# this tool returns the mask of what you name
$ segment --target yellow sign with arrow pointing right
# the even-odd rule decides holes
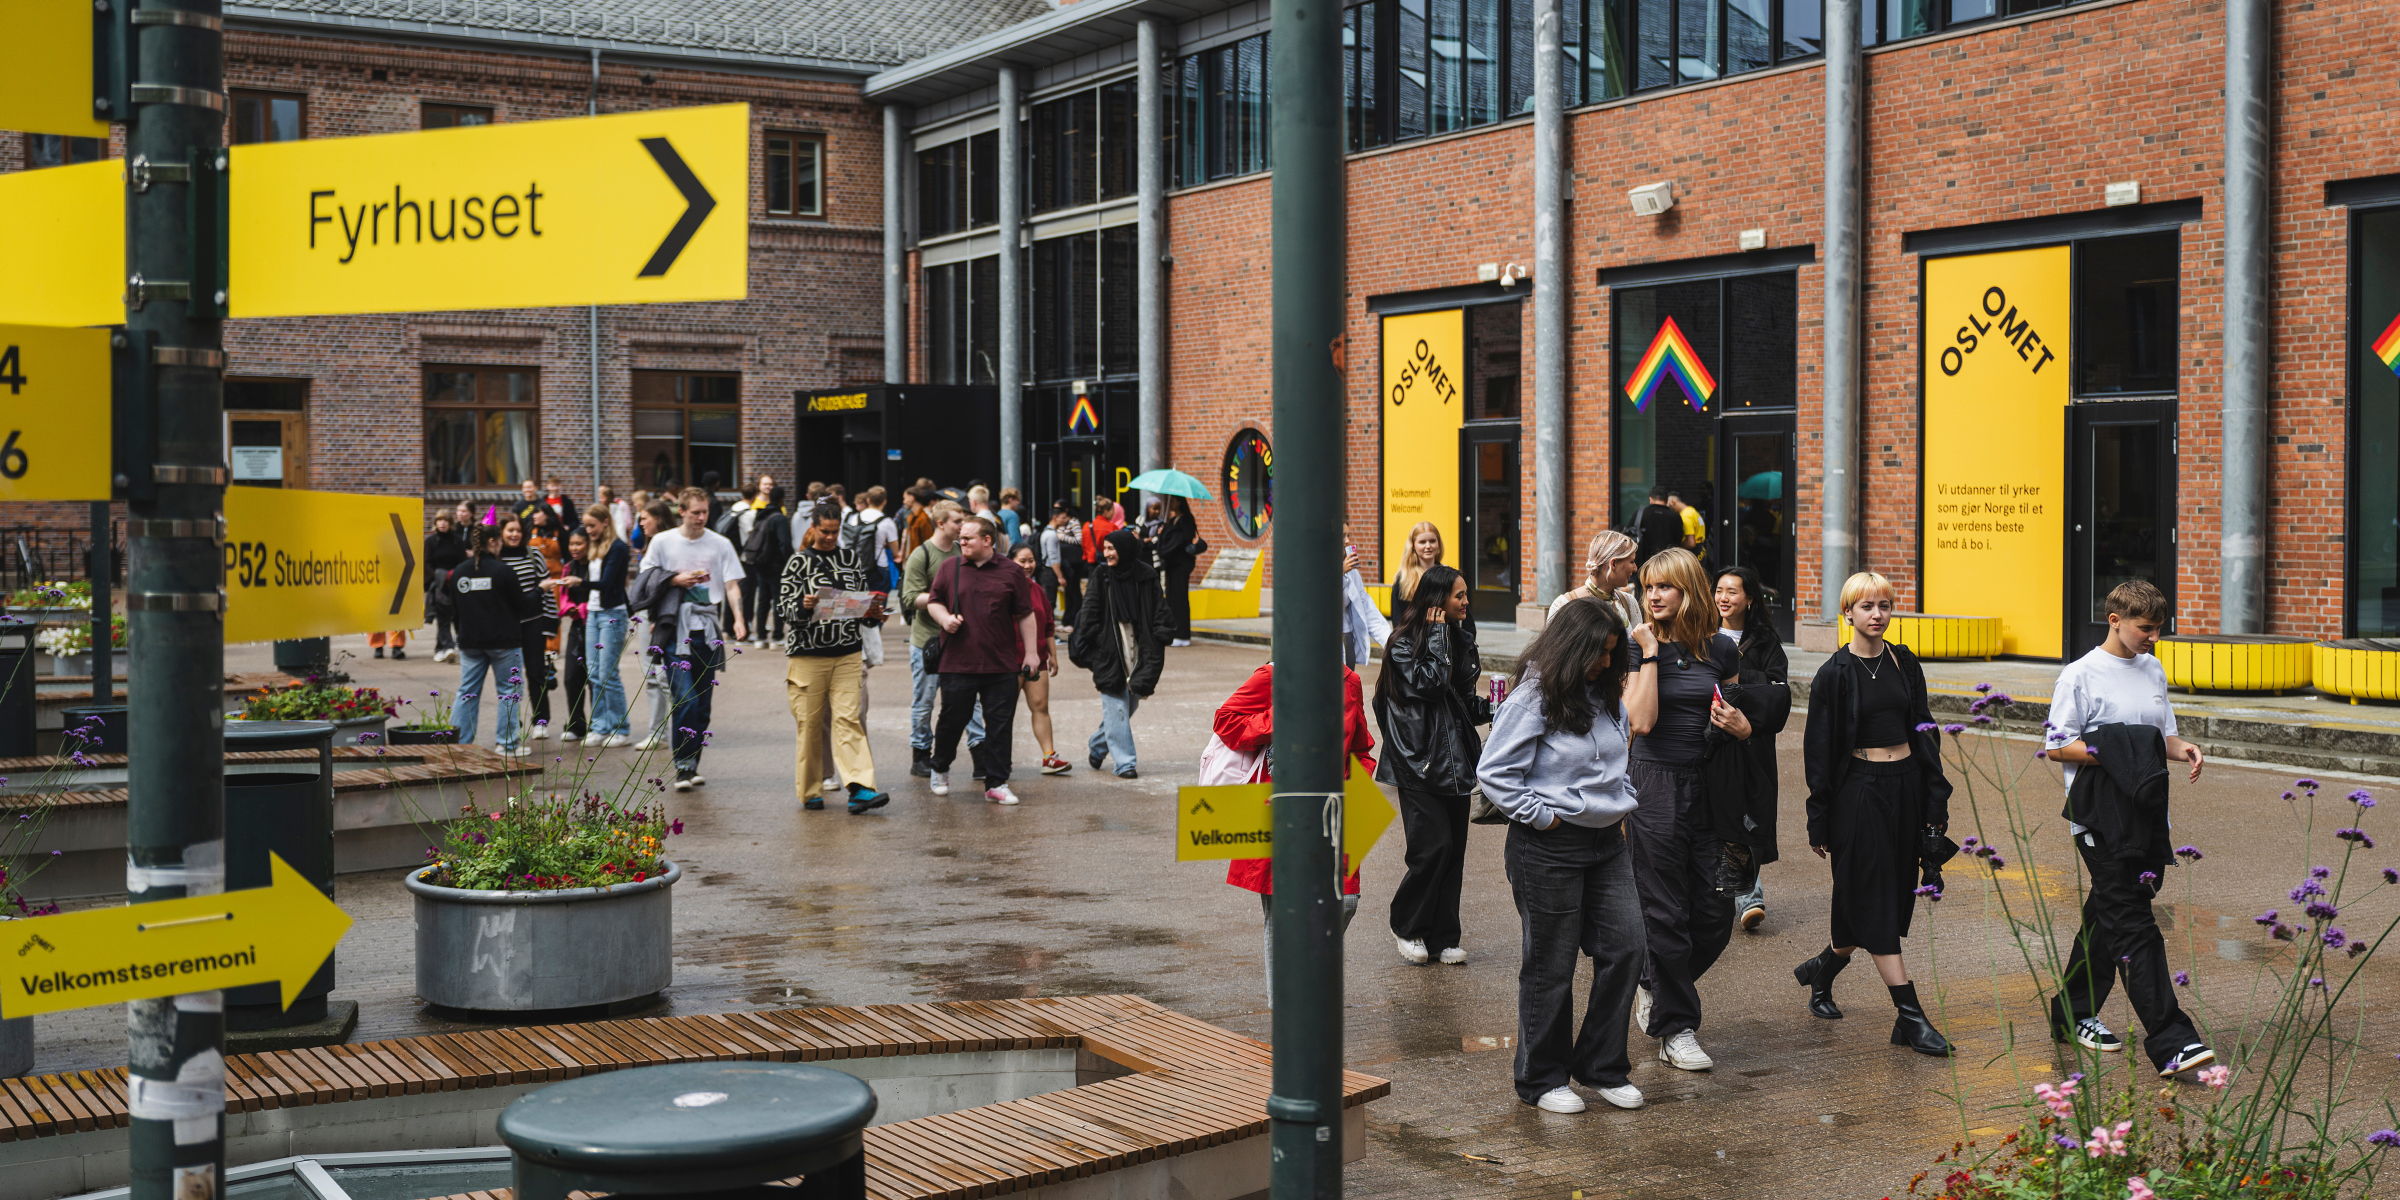
[[[1176,838],[1176,861],[1200,861],[1270,857],[1273,851],[1272,782],[1179,787]],[[1364,768],[1354,760],[1342,793],[1343,834],[1342,850],[1354,870],[1397,816],[1394,808]]]

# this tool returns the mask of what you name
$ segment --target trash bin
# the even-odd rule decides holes
[[[61,753],[79,750],[89,753],[126,754],[127,748],[129,706],[123,704],[96,704],[64,708],[62,730],[71,731],[91,725],[90,741],[82,745],[62,744]]]
[[[305,678],[329,673],[331,666],[330,638],[315,638],[278,640],[273,643],[273,664],[276,669],[293,678]]]
[[[33,640],[39,628],[37,624],[17,618],[0,618],[0,757],[29,757],[36,754],[37,706]]]
[[[862,1131],[878,1108],[874,1091],[858,1078],[829,1068],[795,1063],[724,1062],[671,1064],[605,1072],[541,1088],[512,1102],[497,1118],[498,1135],[511,1151],[516,1200],[564,1200],[573,1191],[630,1195],[788,1196],[796,1200],[865,1200]],[[798,1190],[762,1189],[761,1184],[805,1175]]]
[[[255,721],[228,719],[225,724],[226,891],[270,886],[272,851],[330,899],[334,897],[333,742],[337,727],[324,721]],[[288,1011],[282,1007],[280,985],[272,982],[225,990],[227,1029],[240,1031],[282,1028],[327,1020],[327,999],[335,977],[335,958],[330,955]],[[300,759],[236,765],[229,757],[237,752],[314,750],[315,763]]]

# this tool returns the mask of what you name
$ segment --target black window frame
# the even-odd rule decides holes
[[[997,130],[988,130],[917,150],[916,192],[918,238],[923,239],[941,237],[996,225],[997,221],[998,172]]]
[[[1175,186],[1185,187],[1264,172],[1272,168],[1270,129],[1272,97],[1271,34],[1263,32],[1177,58],[1167,83],[1171,93],[1169,147]]]
[[[541,478],[541,369],[534,366],[479,364],[425,363],[420,370],[425,483],[429,489],[476,489],[516,487],[525,478]],[[527,457],[519,478],[486,478],[483,440],[488,432],[480,419],[474,423],[474,444],[467,455],[476,475],[470,481],[435,477],[437,459],[432,442],[437,427],[432,414],[449,412],[477,414],[500,412],[525,414],[527,426]],[[473,396],[470,400],[440,399],[444,377],[470,377]],[[507,399],[486,399],[486,378],[495,381],[489,392]],[[507,381],[518,376],[527,381],[522,390]]]
[[[497,122],[496,110],[492,106],[442,101],[420,100],[420,129],[468,128],[486,126]]]
[[[309,98],[306,93],[284,92],[262,89],[237,89],[228,91],[227,122],[229,144],[262,144],[306,139]],[[295,104],[292,137],[245,137],[245,122],[251,118],[250,106],[258,105],[272,133],[274,105],[283,100]]]

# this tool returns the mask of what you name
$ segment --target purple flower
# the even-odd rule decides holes
[[[1993,689],[1994,685],[1988,682],[1979,682],[1974,686],[1974,690],[1979,693],[1990,693]]]
[[[2138,881],[2146,885],[2156,885],[2159,881],[2159,877],[2157,873],[2152,871],[2144,871],[2139,874]]]
[[[2387,884],[2400,884],[2400,869],[2386,867],[2382,872]]]
[[[2292,927],[2278,922],[2270,931],[2271,937],[2277,940],[2290,941],[2294,939],[2296,932]]]
[[[2178,986],[2190,986],[2190,974],[2186,971],[2176,971],[2173,977],[2174,983]]]
[[[2177,848],[2174,852],[2176,856],[2191,862],[2200,861],[2205,855],[2195,846],[2187,845]]]
[[[1988,715],[1982,714],[1978,714],[1973,717],[1973,723],[1979,726],[1989,726],[1994,724],[1994,718]]]
[[[2330,949],[2342,949],[2347,940],[2345,932],[2338,928],[2329,928],[2322,936],[2323,943]]]
[[[2005,706],[2014,704],[2013,697],[2005,693],[1994,692],[1989,698],[1990,704],[1998,706]]]
[[[2310,874],[2311,878],[2320,880],[2330,877],[2331,869],[2326,866],[2320,865],[2311,867]]]
[[[2361,829],[2354,827],[2337,829],[2335,836],[2339,839],[2354,842],[2367,849],[2374,849],[2373,839]]]
[[[2289,894],[2291,899],[2295,902],[2302,902],[2313,896],[2325,895],[2325,889],[2316,879],[2312,878],[2295,887]]]
[[[1943,726],[1943,732],[1953,735],[1958,735],[1964,732],[1965,726],[1959,723],[1951,723]]]
[[[2322,990],[2325,986],[2325,980],[2321,977],[2313,977],[2309,980],[2308,987]]]
[[[2033,752],[2033,757],[2040,759],[2047,759],[2049,754],[2048,749],[2038,749]]]
[[[2070,1151],[2081,1149],[2081,1145],[2071,1137],[2062,1134],[2053,1136],[2053,1142],[2063,1149]]]
[[[2367,1143],[2373,1146],[2386,1148],[2400,1146],[2400,1131],[2389,1129],[2384,1129],[2369,1134],[2366,1139]]]
[[[1942,897],[1942,891],[1940,887],[1932,885],[1919,886],[1914,891],[1914,895],[1938,902]]]
[[[2363,808],[2374,807],[2374,802],[2371,792],[2365,789],[2358,789],[2348,794],[2346,798]]]
[[[2333,905],[2319,901],[2312,901],[2305,909],[2306,914],[2314,920],[2324,921],[2333,919],[2339,915],[2339,910]]]
[[[1932,722],[1918,723],[1913,730],[1920,733],[1931,732],[1937,729],[1938,725]]]
[[[1971,835],[1963,839],[1962,847],[1971,850],[1977,846],[1981,841],[1978,837]]]
[[[2005,867],[2005,860],[1995,853],[1989,860],[1989,864],[1993,869],[1997,870]]]
[[[2295,786],[2302,789],[2314,792],[2319,786],[2318,782],[2311,778],[2301,778],[2295,780]]]
[[[2270,910],[2254,918],[2254,923],[2263,926],[2273,926],[2278,920],[2278,910]]]

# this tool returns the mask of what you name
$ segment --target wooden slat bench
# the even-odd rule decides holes
[[[1038,1091],[952,1111],[909,1112],[886,1095],[885,1120],[865,1133],[870,1196],[882,1200],[954,1200],[1019,1193],[1118,1171],[1152,1170],[1161,1186],[1125,1194],[1167,1194],[1170,1171],[1181,1187],[1194,1171],[1225,1188],[1175,1194],[1239,1196],[1265,1187],[1269,1047],[1135,997],[1118,995],[715,1013],[474,1031],[228,1058],[228,1141],[238,1161],[258,1161],[311,1151],[496,1145],[492,1119],[513,1098],[551,1081],[652,1063],[739,1060],[830,1062],[870,1080],[881,1094],[907,1079],[906,1060],[926,1056],[1050,1052],[1052,1087],[1028,1071]],[[124,1070],[111,1069],[0,1081],[0,1170],[55,1194],[122,1183],[105,1172],[122,1169]],[[1361,1106],[1390,1092],[1387,1080],[1344,1072],[1345,1156],[1363,1151]],[[479,1200],[509,1200],[504,1191],[470,1193]]]

